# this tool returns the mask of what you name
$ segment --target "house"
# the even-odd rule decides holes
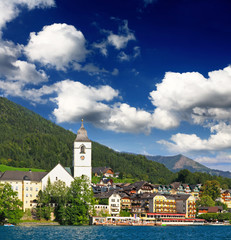
[[[120,192],[118,192],[120,196],[121,198],[121,210],[131,211],[131,199],[129,195],[124,192],[119,193]]]
[[[206,206],[204,207],[199,207],[198,210],[198,215],[209,213],[221,213],[223,211],[223,207],[222,206],[218,206],[210,207]]]
[[[231,208],[231,197],[230,190],[222,190],[221,192],[221,196],[220,201],[226,204],[228,208]]]
[[[145,181],[138,181],[140,182],[136,182],[125,187],[124,186],[124,190],[130,193],[131,194],[136,194],[149,193],[153,193],[154,188],[153,188],[152,184],[149,183]]]
[[[113,186],[113,180],[112,179],[102,178],[99,183],[101,185],[110,187]]]
[[[120,210],[121,210],[121,206],[120,201],[121,203],[121,198],[119,194],[115,191],[111,190],[111,191],[103,193],[97,194],[94,195],[95,198],[98,199],[99,203],[99,205],[108,205],[108,211],[111,216],[119,216]],[[108,204],[105,204],[106,203]]]
[[[0,183],[5,184],[7,183],[11,185],[13,190],[17,192],[18,199],[22,201],[23,203],[23,210],[30,209],[34,206],[34,201],[35,203],[38,195],[38,193],[42,188],[42,181],[41,181],[44,176],[46,176],[47,172],[43,172],[19,171],[5,171],[0,178]]]
[[[95,177],[96,176],[101,176],[110,177],[114,177],[114,171],[109,167],[96,167],[92,169],[92,171]]]

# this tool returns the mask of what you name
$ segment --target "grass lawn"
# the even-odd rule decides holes
[[[31,170],[33,172],[44,172],[46,171],[42,169],[26,168],[19,168],[5,165],[1,164],[0,165],[0,172],[11,171],[27,171]]]

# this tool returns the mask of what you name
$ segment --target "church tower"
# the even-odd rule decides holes
[[[89,179],[91,183],[92,169],[91,161],[92,149],[92,144],[87,135],[87,132],[83,124],[83,119],[82,122],[80,129],[78,130],[76,138],[74,144],[74,157],[73,164],[74,174],[74,178],[77,177],[81,177],[82,175],[86,175]]]

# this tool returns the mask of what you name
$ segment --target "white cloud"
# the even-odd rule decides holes
[[[187,134],[179,133],[172,136],[170,141],[162,140],[158,142],[165,145],[169,148],[169,149],[175,152],[185,152],[206,151],[218,151],[231,148],[231,126],[223,122],[220,123],[216,125],[215,125],[210,128],[211,134],[209,138],[207,139],[202,139],[195,134]]]
[[[129,104],[122,103],[124,104],[118,104],[113,106],[111,110],[111,114],[106,124],[108,129],[118,132],[123,132],[138,133],[143,132],[147,134],[149,134],[151,129],[152,115],[149,113],[143,110],[137,109],[128,105]]]
[[[106,30],[102,30],[103,33],[108,35],[106,39],[105,39],[101,42],[92,44],[94,45],[92,46],[99,49],[102,55],[107,56],[108,56],[108,52],[107,48],[110,44],[111,45],[117,50],[125,49],[127,46],[129,41],[135,41],[136,39],[135,35],[134,34],[128,27],[128,21],[124,20],[122,25],[119,26],[119,29],[117,34],[116,34],[111,31]],[[128,61],[131,57],[123,52],[120,52],[119,57],[121,61]],[[136,58],[140,53],[140,49],[138,46],[134,47],[134,53],[132,57],[133,57]],[[111,18],[114,20],[120,21],[119,19]]]
[[[22,45],[15,45],[14,43],[7,41],[0,41],[0,79],[1,81],[0,88],[4,93],[6,95],[21,96],[25,95],[22,90],[26,84],[34,85],[38,85],[39,83],[48,81],[48,77],[43,70],[37,70],[35,65],[24,61],[18,60],[17,59],[21,54],[23,47]]]
[[[170,141],[162,140],[158,142],[165,145],[172,151],[177,152],[219,151],[220,150],[231,148],[231,127],[230,123],[231,117],[231,67],[229,66],[221,70],[210,72],[208,74],[208,79],[196,72],[188,73],[174,73],[170,72],[165,74],[163,81],[157,85],[157,90],[150,92],[150,99],[156,108],[153,115],[154,121],[154,127],[165,129],[179,126],[182,121],[186,121],[192,124],[199,124],[203,127],[210,128],[211,134],[208,139],[203,139],[195,134],[191,134],[179,133],[172,136]]]
[[[42,8],[55,6],[55,4],[54,0],[1,0],[0,3],[0,13],[1,11],[0,18],[0,29],[1,29],[5,26],[7,22],[9,22],[18,16],[21,7],[26,7],[30,10],[34,9],[35,8]]]
[[[73,26],[65,24],[54,24],[52,25],[43,27],[42,31],[35,33],[30,33],[30,39],[28,44],[25,48],[25,52],[28,58],[32,61],[37,61],[44,65],[54,67],[58,70],[66,70],[72,63],[77,62],[77,63],[85,61],[87,51],[85,47],[86,41],[81,31],[79,31]]]
[[[108,37],[108,43],[112,45],[118,50],[121,50],[119,49],[125,48],[130,40],[135,40],[135,37],[133,33],[130,33],[125,36],[119,35],[118,35],[111,33]]]
[[[102,129],[106,129],[117,132],[125,132],[138,133],[142,132],[149,134],[152,127],[152,114],[149,113],[141,109],[137,109],[128,105],[128,104],[118,102],[114,104],[114,100],[119,97],[119,92],[107,85],[95,87],[91,86],[87,86],[79,82],[75,82],[70,80],[63,80],[65,81],[58,82],[52,85],[36,89],[28,89],[24,88],[22,91],[21,85],[6,83],[7,82],[0,83],[4,85],[4,89],[8,89],[8,93],[14,96],[20,96],[30,100],[33,103],[40,103],[45,104],[49,100],[57,104],[57,106],[54,110],[53,113],[58,123],[65,122],[76,122],[83,118],[87,121]]]
[[[59,123],[62,122],[76,122],[83,118],[87,121],[92,123],[96,126],[105,129],[111,130],[117,132],[142,132],[149,133],[151,128],[150,122],[152,121],[152,117],[150,113],[135,108],[123,103],[108,104],[113,100],[119,96],[119,92],[106,85],[107,86],[93,87],[84,85],[79,82],[75,82],[68,80],[56,84],[58,96],[53,100],[56,102],[57,106],[53,113]]]
[[[176,73],[168,72],[161,83],[157,84],[157,90],[150,92],[150,99],[156,108],[169,113],[170,116],[173,116],[173,121],[178,120],[177,126],[182,121],[192,121],[195,123],[203,123],[209,120],[229,120],[230,116],[228,112],[231,114],[230,110],[231,100],[231,67],[229,66],[222,70],[210,72],[208,80],[199,73],[195,72],[189,73]],[[170,121],[172,119],[166,119],[166,121]]]
[[[194,160],[213,169],[217,169],[225,171],[231,171],[230,165],[231,159],[231,153],[221,152],[216,155],[217,156],[212,157],[204,156],[199,156],[196,158]]]
[[[29,84],[36,85],[42,82],[48,81],[48,77],[44,71],[42,70],[36,70],[36,66],[33,64],[23,61],[17,60],[14,64],[17,69],[17,70],[14,75],[10,76],[8,76],[8,79],[11,80],[20,81],[21,83],[25,83]]]
[[[108,44],[110,44],[112,45],[118,50],[122,49],[126,47],[129,41],[134,40],[136,40],[135,36],[128,27],[128,21],[126,20],[124,20],[124,25],[121,26],[118,34],[113,34],[115,33],[110,32],[109,36],[107,38]]]
[[[71,80],[66,80],[56,84],[58,90],[57,92],[58,96],[54,99],[58,106],[53,112],[58,122],[74,122],[79,120],[83,118],[90,122],[96,123],[102,121],[107,117],[107,115],[110,111],[110,107],[103,103],[110,101],[119,95],[117,91],[108,86],[93,87],[84,85],[79,82],[69,81]]]
[[[107,47],[107,41],[104,41],[100,43],[95,43],[94,42],[93,47],[96,48],[100,49],[101,54],[105,56],[109,55],[108,54]]]

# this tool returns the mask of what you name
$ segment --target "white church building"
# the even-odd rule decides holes
[[[65,182],[66,186],[70,187],[71,183],[75,177],[80,177],[83,175],[87,176],[91,183],[92,173],[92,144],[87,135],[87,132],[83,124],[83,119],[80,129],[78,130],[76,138],[74,142],[74,151],[73,164],[72,169],[68,168],[64,168],[59,162],[50,172],[46,172],[16,171],[6,171],[2,173],[0,171],[0,183],[9,183],[12,187],[12,189],[18,193],[18,197],[23,203],[23,210],[30,209],[36,204],[36,199],[40,190],[44,190],[46,188],[48,180],[52,183],[59,180]]]

